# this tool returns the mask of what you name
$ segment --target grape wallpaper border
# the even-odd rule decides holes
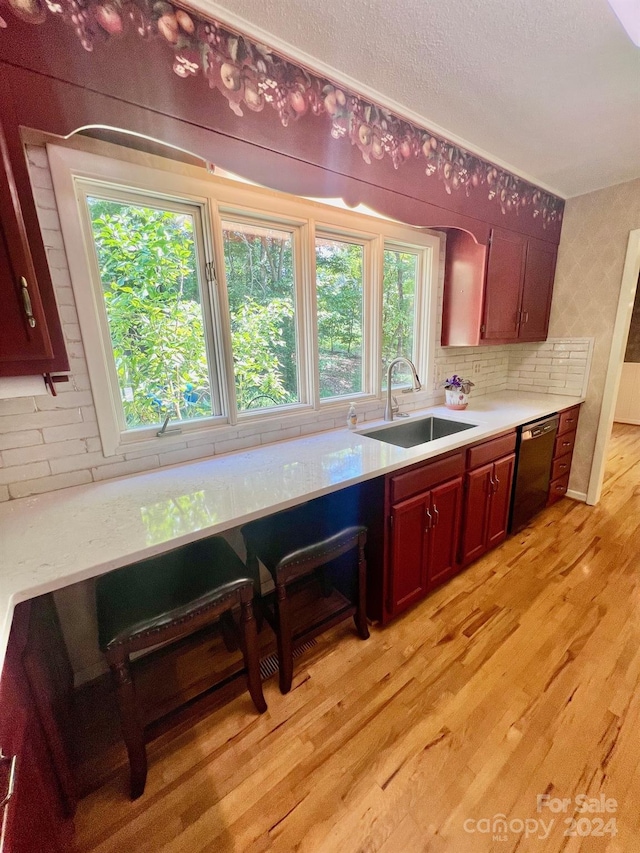
[[[561,221],[564,201],[509,173],[428,131],[394,115],[379,105],[371,103],[277,54],[269,48],[227,28],[218,22],[161,0],[37,0],[0,0],[0,38],[10,38],[10,17],[2,13],[3,7],[28,24],[43,24],[50,15],[59,17],[74,30],[83,48],[90,52],[132,28],[141,40],[152,38],[164,40],[171,51],[169,58],[175,74],[186,80],[194,75],[204,75],[210,87],[220,92],[236,115],[242,117],[244,108],[259,113],[267,107],[275,110],[283,127],[311,116],[329,118],[331,137],[336,141],[347,139],[356,147],[367,165],[389,156],[396,170],[410,158],[421,161],[427,178],[438,177],[447,193],[486,193],[489,200],[500,207],[502,214],[515,213],[541,219],[543,226]]]

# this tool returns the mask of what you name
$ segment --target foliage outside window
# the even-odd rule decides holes
[[[317,330],[319,361],[319,390],[321,398],[350,396],[362,392],[363,294],[363,269],[364,251],[363,246],[330,238],[316,238],[316,251]]]
[[[210,417],[212,413],[210,385],[194,235],[194,225],[192,216],[163,209],[93,197],[87,199],[126,427],[136,427],[160,423],[167,417],[180,420]]]
[[[400,355],[415,361],[414,342],[414,330],[416,323],[416,285],[418,274],[418,254],[394,249],[385,249],[384,255],[383,278],[382,352],[382,388],[386,391],[386,374],[388,366],[392,360]],[[412,377],[408,368],[401,363],[393,373],[393,387],[412,384]]]
[[[237,403],[239,412],[298,402],[297,349],[295,318],[295,293],[292,234],[277,229],[223,221],[222,226],[225,268],[229,306]]]

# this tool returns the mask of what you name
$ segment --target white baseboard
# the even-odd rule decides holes
[[[571,489],[568,489],[566,493],[567,496],[577,501],[586,502],[587,498],[587,493]]]
[[[619,417],[615,417],[613,422],[632,425],[640,425],[640,419],[635,419]]]

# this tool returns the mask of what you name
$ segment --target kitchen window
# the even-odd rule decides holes
[[[363,362],[364,272],[365,246],[358,242],[320,235],[315,240],[315,258],[318,356],[319,364],[318,377],[319,397],[323,399],[359,395],[364,389]]]
[[[295,259],[297,236],[295,231],[255,222],[223,221],[224,267],[230,320],[236,399],[239,413],[302,403],[297,364],[300,350],[297,324]]]
[[[382,389],[386,390],[386,375],[387,369],[392,360],[399,356],[405,356],[416,364],[420,362],[418,346],[421,332],[422,301],[417,299],[420,295],[419,283],[424,275],[422,253],[410,250],[402,246],[387,245],[384,250],[383,277],[382,342]],[[401,363],[394,372],[392,382],[394,387],[412,385],[412,378],[409,368]]]
[[[169,430],[190,434],[234,425],[242,436],[242,426],[284,416],[307,415],[309,411],[343,411],[346,401],[379,401],[386,384],[386,366],[399,354],[413,359],[427,389],[433,350],[439,241],[436,236],[374,216],[268,191],[158,158],[146,158],[139,163],[58,146],[47,146],[104,451],[107,456],[165,440]],[[400,368],[394,375],[394,388],[410,383]]]
[[[201,214],[199,207],[173,202],[159,203],[152,197],[106,190],[85,182],[78,185],[88,216],[93,249],[91,260],[102,329],[108,330],[105,343],[110,345],[112,358],[108,359],[112,383],[112,395],[122,403],[116,407],[122,431],[162,424],[166,417],[177,420],[195,420],[210,417],[220,406],[217,384],[207,346],[214,336],[214,324],[207,303],[203,270],[204,253]]]

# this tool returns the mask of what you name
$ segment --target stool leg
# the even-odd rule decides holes
[[[140,797],[145,788],[147,773],[147,760],[143,726],[141,725],[135,694],[135,689],[131,675],[129,655],[126,651],[119,649],[114,652],[109,652],[107,656],[115,685],[123,737],[128,755],[130,767],[130,795],[132,800]]]
[[[355,625],[359,635],[363,639],[368,639],[370,635],[366,615],[366,559],[364,550],[366,542],[366,533],[360,533],[358,537],[358,596],[357,609],[354,618]]]
[[[252,600],[242,601],[241,610],[241,618],[243,637],[243,654],[247,675],[248,688],[252,699],[259,713],[263,713],[268,709],[263,693],[259,665],[259,656],[257,638],[256,624],[253,614]]]
[[[245,541],[246,553],[246,565],[252,577],[259,579],[260,575],[259,564],[258,558],[250,547]],[[264,619],[264,614],[261,602],[257,599],[260,598],[260,591],[257,586],[254,590],[254,609],[257,629],[257,633],[261,633]]]
[[[253,607],[256,625],[257,633],[260,634],[263,628],[264,620],[264,609],[261,596],[254,592]]]
[[[281,693],[285,694],[290,691],[292,682],[293,668],[292,631],[291,622],[290,606],[285,583],[278,583],[276,600],[277,618],[277,647],[279,663],[279,684]]]
[[[236,631],[231,612],[228,611],[220,615],[220,627],[225,647],[230,652],[237,651],[238,647],[236,636]]]

